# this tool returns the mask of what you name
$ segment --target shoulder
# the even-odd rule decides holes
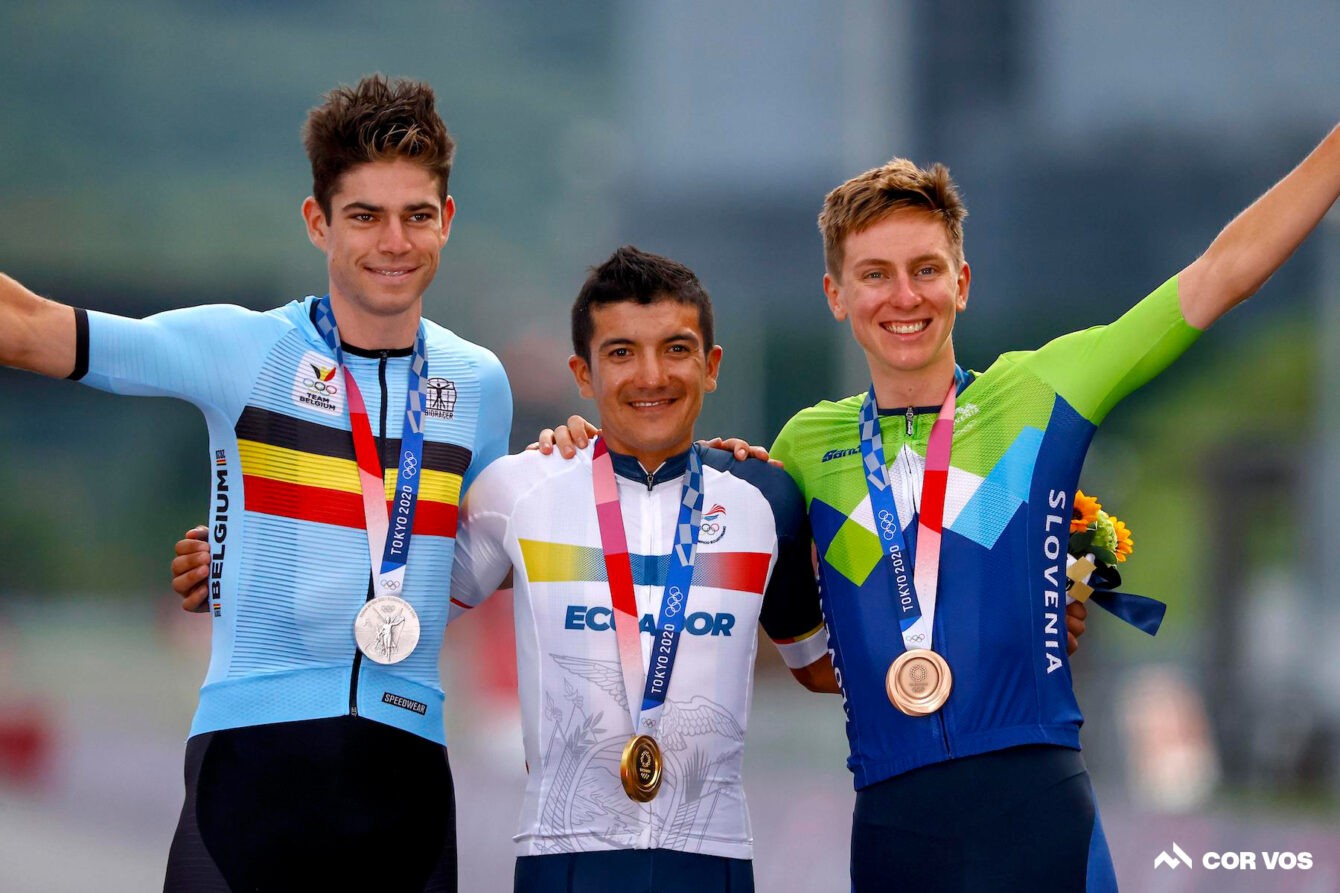
[[[704,466],[715,470],[753,489],[765,500],[771,511],[779,533],[785,534],[795,530],[804,515],[804,502],[796,483],[786,471],[761,460],[751,458],[741,461],[727,450],[709,449],[704,451]]]
[[[858,417],[863,394],[857,394],[835,401],[823,401],[799,411],[787,422],[783,429],[807,431],[852,421]]]
[[[589,481],[591,476],[590,447],[571,459],[564,459],[557,451],[547,456],[536,450],[529,450],[499,458],[491,463],[481,472],[469,491],[473,510],[502,511],[511,507],[518,500],[538,487],[572,482]]]
[[[463,338],[452,331],[424,317],[425,338],[430,351],[437,350],[444,351],[474,367],[482,376],[495,375],[505,376],[501,362],[491,350]]]
[[[800,475],[802,467],[821,462],[827,452],[851,441],[855,435],[859,411],[863,395],[854,395],[839,401],[823,401],[796,413],[785,425],[774,443],[773,454],[785,464],[787,472],[794,478]]]

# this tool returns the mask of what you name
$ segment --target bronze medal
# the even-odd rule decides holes
[[[891,702],[898,709],[909,716],[924,716],[934,713],[944,705],[952,688],[952,675],[945,659],[934,651],[927,649],[913,649],[903,653],[891,664],[886,677],[886,692]]]
[[[660,749],[655,739],[647,735],[636,735],[628,741],[623,751],[620,763],[620,776],[623,787],[628,797],[637,802],[644,803],[654,799],[659,789],[662,778],[662,757]]]

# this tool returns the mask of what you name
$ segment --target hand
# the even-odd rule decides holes
[[[182,598],[181,606],[184,611],[196,613],[208,612],[208,582],[210,559],[210,550],[207,527],[198,526],[186,532],[183,539],[175,544],[175,557],[171,564],[173,590]]]
[[[1073,655],[1078,649],[1078,638],[1084,634],[1086,627],[1087,608],[1083,602],[1075,601],[1068,605],[1066,609],[1067,651],[1069,655]]]
[[[551,455],[556,445],[563,459],[573,459],[578,451],[588,446],[592,438],[600,433],[600,429],[596,427],[579,415],[573,414],[565,425],[561,425],[556,429],[544,429],[540,432],[538,440],[526,449],[538,449],[543,455]]]
[[[715,437],[709,440],[699,440],[699,444],[708,448],[720,449],[733,452],[736,459],[742,461],[748,458],[753,458],[766,461],[777,467],[783,467],[780,460],[770,459],[768,451],[764,447],[751,445],[742,438],[734,437],[726,439]]]

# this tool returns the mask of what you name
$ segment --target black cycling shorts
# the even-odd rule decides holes
[[[411,733],[364,719],[348,716],[215,731],[193,737],[187,743],[185,767],[186,797],[166,869],[165,892],[349,890],[406,891],[457,891],[454,788],[445,748]]]
[[[1097,813],[1090,781],[1080,752],[1066,748],[1031,745],[948,761],[908,772],[858,791],[853,820],[851,859],[853,893],[897,891],[959,891],[963,893],[1116,890],[1115,875]]]
[[[648,890],[657,893],[754,893],[752,861],[662,849],[638,849],[522,856],[517,859],[514,877],[514,893],[641,893]]]

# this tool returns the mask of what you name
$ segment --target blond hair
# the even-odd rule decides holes
[[[867,171],[843,183],[826,196],[818,221],[823,240],[826,269],[831,276],[840,277],[847,237],[867,229],[893,213],[905,210],[921,210],[940,220],[945,227],[955,259],[959,264],[963,263],[963,220],[968,214],[946,166],[938,163],[926,170],[903,158],[894,158],[882,166]]]

